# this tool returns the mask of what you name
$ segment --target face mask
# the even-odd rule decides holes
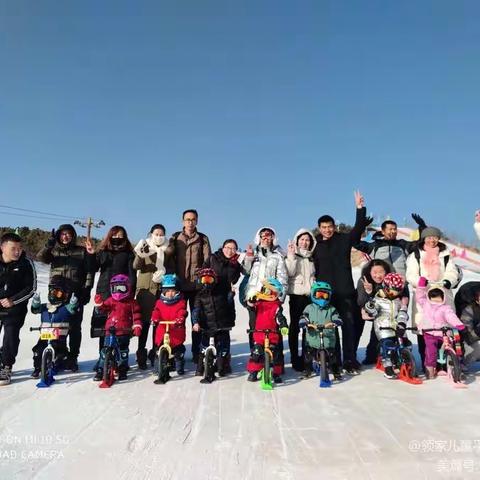
[[[125,239],[123,238],[118,238],[112,237],[111,239],[111,243],[114,248],[116,247],[116,248],[120,247],[125,243]]]
[[[152,238],[153,242],[156,246],[160,246],[164,244],[165,240],[165,236],[157,235],[152,235]]]

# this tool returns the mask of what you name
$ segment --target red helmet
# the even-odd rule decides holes
[[[403,276],[397,273],[389,273],[384,277],[383,284],[385,288],[397,290],[399,292],[403,290],[405,286],[405,282]]]

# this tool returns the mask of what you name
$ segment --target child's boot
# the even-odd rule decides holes
[[[204,354],[202,353],[200,353],[198,357],[197,365],[196,369],[195,376],[203,376],[205,371],[204,364]]]
[[[121,364],[118,369],[118,379],[119,381],[128,379],[127,378],[127,374],[128,366],[124,364]]]
[[[425,367],[425,371],[426,379],[429,380],[434,379],[435,377],[435,368],[433,367],[427,367],[429,366]]]

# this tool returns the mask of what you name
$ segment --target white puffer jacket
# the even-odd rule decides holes
[[[288,254],[286,260],[286,265],[288,276],[288,288],[287,293],[289,294],[310,296],[311,287],[315,279],[315,269],[312,257],[312,253],[317,243],[314,236],[310,230],[302,228],[295,234],[294,243],[296,246],[296,253],[293,255]],[[311,241],[310,249],[308,251],[300,250],[298,246],[298,238],[305,234],[309,234]]]
[[[255,239],[256,246],[253,258],[245,256],[242,263],[245,273],[249,275],[246,297],[249,298],[259,292],[262,286],[262,281],[270,277],[276,278],[283,285],[283,294],[279,299],[283,302],[286,296],[288,280],[284,256],[281,249],[278,245],[275,231],[270,227],[262,227],[257,232]],[[272,230],[274,234],[272,250],[263,249],[259,246],[260,240],[259,232],[266,228]]]

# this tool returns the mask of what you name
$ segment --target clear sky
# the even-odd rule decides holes
[[[480,2],[475,0],[225,1],[12,1],[0,0],[0,147],[1,177],[0,204],[64,215],[101,217],[109,224],[124,224],[134,240],[143,237],[153,223],[164,223],[169,234],[179,228],[182,209],[193,207],[200,211],[199,229],[210,236],[215,247],[225,238],[234,236],[244,247],[261,224],[276,227],[283,246],[299,227],[313,227],[319,215],[330,212],[338,221],[352,222],[354,217],[353,189],[358,188],[365,194],[369,213],[389,215],[401,223],[415,210],[429,222],[465,240],[473,240],[473,211],[480,207],[479,169],[480,55]],[[53,228],[59,221],[0,214],[0,225],[26,225]]]

